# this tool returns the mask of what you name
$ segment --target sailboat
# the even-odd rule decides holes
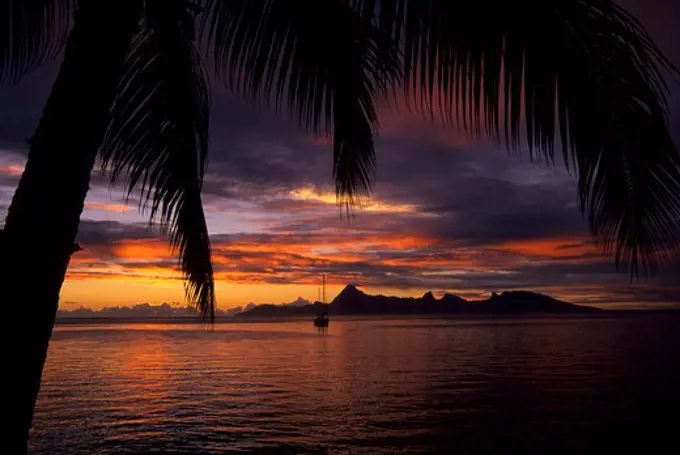
[[[322,282],[321,301],[324,305],[319,306],[318,314],[314,321],[314,326],[319,327],[328,327],[329,321],[327,309],[326,304],[326,288],[325,290],[326,282],[326,274],[322,274]]]

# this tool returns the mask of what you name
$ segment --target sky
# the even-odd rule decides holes
[[[598,253],[578,209],[575,178],[562,170],[530,162],[526,157],[510,156],[494,143],[469,139],[454,129],[431,123],[403,110],[383,111],[376,146],[378,169],[373,195],[349,220],[335,203],[331,146],[327,139],[307,135],[293,120],[240,100],[214,83],[210,155],[203,197],[212,242],[218,307],[224,309],[245,304],[292,301],[299,296],[315,301],[323,272],[329,275],[328,295],[332,297],[350,282],[369,292],[406,296],[450,292],[469,298],[481,298],[496,290],[531,289],[576,303],[596,305],[605,308],[662,308],[680,304],[680,264],[670,264],[657,276],[631,284],[627,273],[616,272],[612,259]],[[110,190],[106,176],[95,171],[77,239],[84,249],[73,256],[61,296],[61,308],[68,309],[183,301],[183,285],[167,240],[148,228],[147,217],[137,212],[136,199],[127,200],[119,189]],[[0,88],[0,222],[3,218],[26,160],[25,139],[32,135],[58,66],[52,62],[14,86]],[[669,0],[628,0],[620,2],[638,16],[673,62],[680,66],[680,2]],[[671,129],[680,144],[680,87],[676,85],[670,101],[672,109]]]

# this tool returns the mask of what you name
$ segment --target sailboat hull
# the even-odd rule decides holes
[[[326,311],[320,309],[317,316],[314,321],[314,326],[319,327],[328,327],[329,323]],[[322,283],[321,296],[323,307],[326,303],[326,275],[324,272],[322,275]]]

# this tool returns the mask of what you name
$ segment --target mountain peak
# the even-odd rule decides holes
[[[449,304],[467,304],[468,302],[464,299],[454,294],[446,293],[445,293],[441,300],[446,303]]]
[[[339,293],[342,294],[358,294],[365,295],[365,293],[357,288],[357,286],[352,284],[349,284],[345,286],[345,288]]]
[[[436,299],[431,291],[427,291],[421,298],[421,299],[424,303],[428,303],[436,301]]]
[[[361,300],[368,295],[360,290],[353,284],[349,284],[334,298],[332,303],[343,303],[356,302]]]
[[[456,295],[447,293],[440,299],[436,299],[431,292],[425,293],[422,298],[395,297],[379,295],[369,295],[360,290],[354,285],[347,285],[333,300],[329,306],[316,301],[313,305],[298,307],[294,306],[262,305],[240,314],[239,317],[292,316],[306,315],[311,317],[321,309],[335,315],[388,315],[392,314],[412,315],[487,314],[570,313],[591,312],[602,311],[595,308],[575,305],[555,299],[549,296],[529,291],[519,291],[495,292],[487,299],[470,302]],[[424,305],[417,304],[430,302]]]
[[[300,307],[308,305],[310,305],[312,302],[302,297],[298,297],[297,299],[291,302],[283,304],[283,306],[291,306]]]

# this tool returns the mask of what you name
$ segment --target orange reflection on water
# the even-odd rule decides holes
[[[426,453],[433,431],[440,437],[460,428],[459,441],[478,447],[482,440],[468,429],[490,422],[499,428],[517,424],[516,419],[527,418],[526,430],[549,421],[556,427],[571,423],[575,413],[598,412],[611,396],[626,404],[625,384],[615,378],[616,372],[635,367],[641,359],[630,356],[630,330],[642,337],[658,332],[669,350],[673,345],[672,326],[605,317],[576,318],[470,318],[446,320],[332,320],[328,332],[318,333],[310,321],[218,324],[212,331],[197,325],[146,324],[142,325],[57,326],[45,372],[45,380],[36,415],[36,441],[44,434],[95,434],[122,450],[183,447],[187,450],[244,450],[251,444],[296,444],[302,453],[331,444],[373,447],[380,441],[390,444],[421,444]]]

